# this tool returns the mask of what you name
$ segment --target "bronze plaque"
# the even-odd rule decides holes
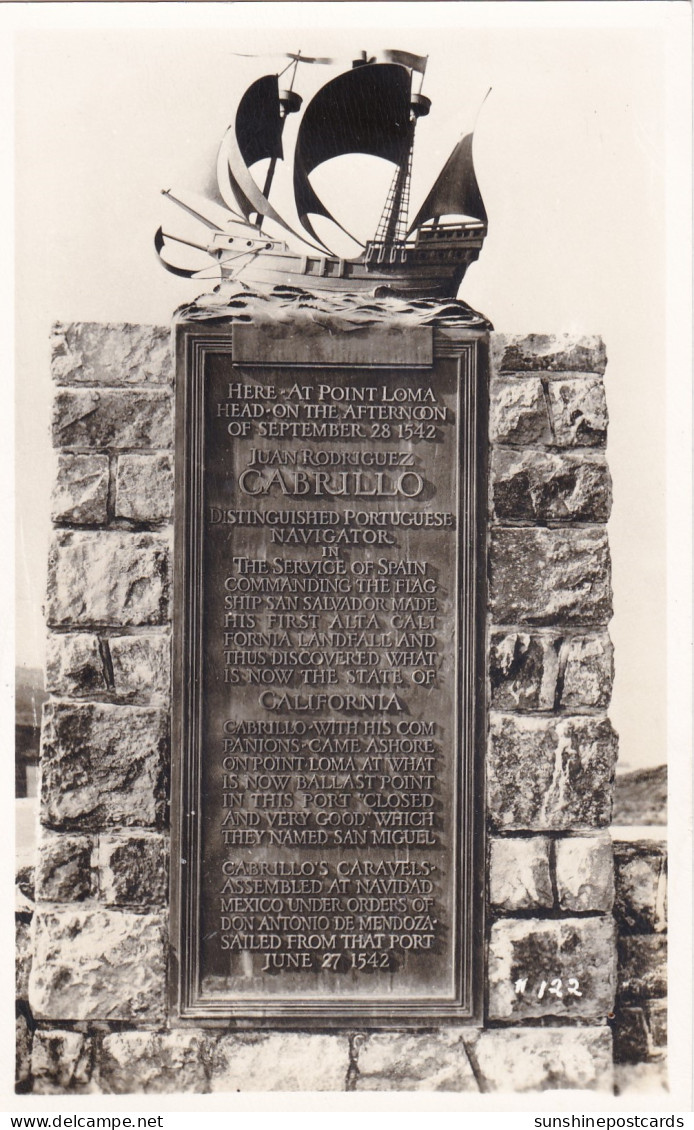
[[[464,330],[439,341],[430,328],[403,331],[396,341],[372,331],[349,337],[342,362],[340,334],[288,338],[253,327],[184,325],[178,326],[174,792],[177,814],[173,861],[176,918],[176,1012],[184,1018],[251,1025],[428,1024],[444,1019],[472,1019],[478,1012],[477,942],[481,935],[476,863],[479,849],[477,758],[485,681],[480,660],[484,540],[485,449],[483,399],[479,392],[479,334]]]

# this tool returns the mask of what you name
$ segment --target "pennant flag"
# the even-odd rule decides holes
[[[408,68],[424,74],[427,64],[428,56],[420,56],[407,52],[399,50],[384,50],[379,53],[379,57],[382,61],[399,64]]]

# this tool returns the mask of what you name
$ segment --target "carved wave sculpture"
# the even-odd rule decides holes
[[[240,284],[243,288],[230,292],[223,284],[176,310],[177,317],[186,321],[289,322],[309,327],[330,329],[333,324],[343,332],[386,323],[390,326],[428,325],[493,329],[488,319],[460,300],[427,298],[406,299],[387,294],[367,298],[363,293],[323,292],[317,294],[297,287],[277,285],[268,290],[253,289]]]

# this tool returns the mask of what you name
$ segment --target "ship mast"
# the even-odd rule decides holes
[[[429,113],[431,102],[427,97],[422,95],[420,81],[420,93],[411,93],[409,132],[401,161],[396,168],[390,188],[373,242],[380,244],[391,245],[404,242],[406,236],[415,127],[419,117],[425,116]]]

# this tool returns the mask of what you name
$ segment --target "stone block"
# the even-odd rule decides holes
[[[494,444],[528,445],[552,443],[552,434],[547,406],[542,385],[539,379],[501,379],[493,380],[490,386],[489,427],[490,441]]]
[[[565,640],[560,653],[560,683],[558,705],[567,710],[588,707],[603,709],[608,706],[611,698],[614,673],[613,646],[606,632],[595,635],[578,636]]]
[[[32,864],[28,864],[17,858],[17,866],[15,874],[15,890],[17,901],[15,909],[18,911],[32,911],[35,894],[34,868]],[[22,905],[19,904],[21,898]]]
[[[557,334],[540,334],[524,335],[493,333],[490,338],[491,360],[493,372],[520,372],[531,371],[558,372],[575,371],[595,373],[604,373],[606,366],[606,353],[604,344],[599,337],[590,335]]]
[[[510,837],[506,838],[492,838],[489,843],[489,896],[492,907],[499,912],[509,912],[552,908],[554,903],[549,858],[549,840],[544,837]]]
[[[46,690],[52,694],[78,697],[102,692],[109,690],[103,656],[98,637],[90,633],[50,633],[47,638],[46,657]]]
[[[606,532],[584,528],[564,529],[496,528],[491,531],[490,554],[490,602],[493,619],[500,624],[568,625],[605,623],[612,616],[612,596],[610,580],[610,558]]]
[[[350,1065],[348,1038],[340,1035],[277,1032],[223,1036],[214,1049],[211,1061],[210,1088],[211,1092],[262,1091],[345,1091],[348,1071]]]
[[[15,913],[24,916],[29,916],[33,913],[34,905],[33,899],[29,900],[23,892],[19,885],[15,885]]]
[[[555,842],[555,859],[557,894],[561,910],[582,912],[599,911],[607,912],[611,910],[614,898],[614,867],[612,843],[609,832],[598,836],[558,838]]]
[[[665,1049],[667,1045],[667,1034],[668,1007],[666,999],[647,1001],[644,1007],[646,1015],[651,1047],[653,1051]]]
[[[99,894],[102,901],[109,905],[146,907],[163,904],[166,900],[168,887],[167,846],[164,836],[154,833],[120,833],[111,835],[103,834],[99,837],[98,856],[99,878]]]
[[[501,1091],[517,1093],[562,1089],[611,1091],[613,1075],[611,1032],[607,1027],[544,1027],[500,1029],[482,1032],[470,1052],[476,1061],[485,1091]]]
[[[576,446],[594,447],[606,445],[608,417],[604,386],[601,379],[588,377],[548,382],[548,393],[552,426],[555,444],[562,447]]]
[[[209,1037],[195,1031],[175,1031],[163,1033],[131,1032],[112,1033],[103,1039],[99,1079],[102,1092],[119,1094],[146,1093],[158,1094],[177,1093],[204,1093],[207,1089],[205,1065],[208,1052]]]
[[[606,826],[610,821],[612,784],[617,753],[617,738],[607,718],[587,716],[569,716],[558,719],[492,713],[490,717],[489,746],[487,764],[487,792],[489,817],[494,827],[502,830],[555,831],[589,829]]]
[[[613,1011],[616,983],[616,934],[613,920],[609,917],[550,919],[502,919],[492,925],[489,946],[489,1017],[493,1020],[519,1020],[544,1017],[563,1017],[603,1019]]]
[[[461,1029],[450,1029],[434,1032],[392,1032],[372,1033],[358,1039],[356,1091],[427,1091],[478,1092],[479,1088],[469,1061]]]
[[[605,458],[592,452],[579,455],[533,450],[515,450],[498,446],[492,452],[491,481],[494,515],[498,521],[557,522],[577,521],[607,522],[611,507],[611,481]]]
[[[91,896],[93,885],[92,856],[93,842],[91,837],[52,833],[44,828],[41,833],[38,849],[37,872],[37,897],[42,900],[61,902],[77,902]]]
[[[647,1062],[650,1058],[649,1034],[644,1011],[642,1007],[618,1007],[613,1024],[614,1052],[615,1064],[630,1064]]]
[[[112,669],[114,692],[120,697],[135,697],[144,699],[169,696],[170,690],[170,655],[171,645],[168,635],[137,635],[110,638],[107,643]]]
[[[92,1039],[88,1036],[74,1031],[49,1031],[37,1030],[34,1036],[31,1063],[33,1082],[32,1090],[34,1094],[84,1093],[90,1091],[93,1057]]]
[[[621,1005],[630,1004],[639,1004],[649,1000],[665,997],[667,993],[667,936],[662,934],[657,934],[620,937],[618,944],[618,999]]]
[[[15,913],[29,919],[34,909],[34,897],[28,898],[21,886],[17,882],[15,885]]]
[[[50,633],[47,639],[46,668],[46,689],[56,695],[74,697],[109,694],[124,700],[146,701],[168,697],[170,689],[170,640],[168,635],[158,634],[106,637],[88,633],[61,633]]]
[[[641,1006],[618,1007],[613,1027],[614,1031],[614,1040],[615,1062],[619,1064],[643,1064],[657,1062],[665,1058],[667,1046],[667,1006],[665,1001],[644,1002]]]
[[[52,434],[54,447],[65,449],[102,449],[117,450],[137,448],[162,449],[171,448],[173,436],[172,401],[169,392],[113,389],[75,388],[57,391],[53,404]]]
[[[54,325],[51,340],[51,368],[55,383],[66,385],[77,384],[126,386],[148,384],[171,384],[173,376],[169,326],[122,323],[109,324],[88,322],[67,324],[58,322]]]
[[[117,825],[153,826],[162,820],[166,801],[166,773],[168,746],[168,718],[166,713],[155,708],[89,703],[54,702],[45,705],[41,750],[41,806],[43,823],[57,828],[91,830]]]
[[[141,522],[156,522],[168,519],[172,516],[174,489],[172,457],[167,454],[158,453],[145,455],[135,454],[121,455],[118,459],[116,482],[115,517]]]
[[[16,1016],[15,1039],[15,1083],[17,1091],[25,1094],[30,1084],[31,1074],[31,1055],[33,1035],[25,1016],[21,1013]]]
[[[59,454],[57,474],[51,500],[51,517],[54,522],[96,525],[106,523],[109,480],[109,461],[107,455],[95,454]]]
[[[622,934],[636,934],[665,931],[667,925],[667,844],[645,841],[615,842],[615,902],[614,913]]]
[[[604,709],[610,702],[614,670],[612,644],[606,632],[583,635],[561,634],[539,630],[516,631],[510,630],[492,632],[489,654],[490,703],[493,709],[517,711],[581,710],[586,707]]]
[[[169,565],[170,555],[168,539],[162,534],[118,531],[84,532],[62,531],[56,533],[49,553],[46,615],[50,626],[82,626],[103,625],[116,626],[161,624],[167,621],[169,609]]]
[[[615,1063],[653,1063],[665,1059],[667,1048],[667,1003],[662,1000],[643,1002],[643,1005],[617,1009],[614,1026],[615,1042]]]
[[[32,962],[33,949],[31,923],[23,917],[15,917],[15,994],[17,1000],[27,1000],[29,980]]]
[[[166,1008],[166,941],[165,920],[159,915],[139,914],[95,908],[54,907],[36,911],[35,959],[30,980],[30,1006],[37,1019],[58,1020],[68,1018],[74,1021],[113,1020],[152,1022],[164,1020]]]
[[[511,631],[507,632],[494,632],[491,637],[489,655],[490,698],[492,707],[498,710],[551,710],[554,706],[559,668],[559,644],[549,637],[536,633]]]

